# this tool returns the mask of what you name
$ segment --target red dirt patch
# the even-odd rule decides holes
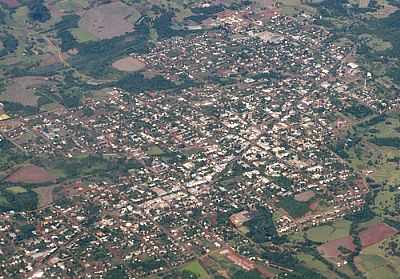
[[[334,240],[328,242],[318,247],[318,251],[323,255],[328,258],[337,258],[340,256],[342,256],[342,252],[337,248],[342,247],[343,247],[353,252],[354,252],[356,248],[354,244],[351,236],[346,236],[348,237],[341,238]]]
[[[365,230],[360,232],[359,235],[361,242],[362,248],[365,248],[372,245],[377,243],[399,232],[395,229],[385,224],[381,223],[377,224],[375,224],[370,226]]]
[[[131,57],[127,57],[116,61],[112,64],[112,67],[120,71],[131,72],[140,71],[144,69],[145,69],[145,63],[144,63],[138,59]]]
[[[303,192],[295,195],[294,198],[296,201],[303,202],[307,202],[312,199],[315,195],[315,193],[311,191],[305,191],[307,192]]]
[[[9,8],[15,8],[19,6],[20,6],[20,4],[18,0],[0,0],[0,4],[3,4]]]
[[[5,179],[9,182],[14,183],[39,184],[42,183],[55,182],[56,178],[55,176],[51,176],[45,169],[34,165],[29,165],[20,168]]]
[[[32,190],[37,193],[39,196],[39,208],[45,207],[49,205],[53,202],[53,194],[54,188],[57,186],[46,186],[42,187],[39,187]]]

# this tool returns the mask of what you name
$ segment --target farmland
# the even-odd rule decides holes
[[[349,235],[351,222],[349,221],[344,220],[340,220],[331,224],[323,225],[307,230],[305,234],[307,239],[308,239],[313,241],[322,243],[341,238],[345,237]]]
[[[44,169],[40,167],[33,165],[29,165],[21,167],[9,176],[7,177],[7,181],[11,183],[37,184],[47,183],[55,181],[56,177],[52,176]]]
[[[128,33],[133,31],[134,27],[135,19],[129,17],[135,10],[134,8],[126,5],[121,2],[114,2],[109,4],[99,6],[91,9],[83,15],[81,19],[79,24],[79,28],[91,34],[99,39],[108,39]]]
[[[358,268],[366,273],[368,279],[378,278],[391,279],[398,278],[398,273],[400,270],[399,266],[400,262],[400,258],[397,253],[398,251],[397,244],[399,241],[399,237],[400,236],[396,235],[362,250],[360,256],[356,257],[355,261]]]
[[[11,81],[6,90],[0,97],[0,101],[6,101],[10,102],[19,103],[26,106],[36,106],[39,96],[34,94],[36,89],[41,86],[49,83],[45,78],[37,77],[20,77],[22,78],[17,78]]]
[[[195,274],[197,278],[202,279],[206,279],[210,278],[206,271],[199,262],[200,261],[192,261],[185,265],[182,269],[182,271],[186,271]]]

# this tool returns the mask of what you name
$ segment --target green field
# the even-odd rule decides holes
[[[396,210],[396,196],[397,194],[388,190],[384,190],[377,193],[375,200],[375,206],[376,206],[374,210],[377,214],[382,215],[391,212],[395,212]]]
[[[396,242],[398,245],[400,241],[400,237],[398,235],[391,238],[387,239],[382,242],[378,243],[367,248],[362,250],[361,254],[355,260],[358,268],[365,273],[368,279],[373,279],[377,278],[382,279],[392,279],[399,278],[398,274],[400,273],[400,257],[388,254],[389,242]]]
[[[5,197],[0,195],[0,207],[8,207],[9,205],[9,203]]]
[[[25,193],[28,191],[26,189],[20,186],[14,186],[12,187],[5,188],[7,189],[5,190],[14,194]]]
[[[354,138],[360,139],[359,141],[346,151],[349,156],[348,160],[353,168],[359,171],[370,171],[369,175],[376,181],[380,183],[386,182],[390,185],[400,184],[400,174],[398,157],[400,159],[400,148],[396,148],[396,139],[400,139],[400,117],[398,113],[393,113],[386,116],[383,121],[379,121],[378,123],[368,124],[368,119],[362,122],[353,129]],[[375,143],[377,139],[379,140],[384,139],[380,145]],[[388,139],[393,139],[392,142],[386,143]]]
[[[88,42],[89,41],[93,41],[97,40],[96,36],[95,36],[89,32],[86,31],[80,28],[75,28],[70,30],[75,39],[80,43]]]
[[[329,267],[324,263],[311,255],[301,253],[297,255],[297,257],[301,263],[309,268],[314,270],[322,274],[327,278],[329,279],[333,279],[337,278],[337,274],[329,269]]]
[[[333,223],[334,224],[324,225],[309,229],[306,233],[306,238],[312,241],[318,242],[322,243],[348,236],[350,231],[351,222],[349,221],[344,220],[340,220]]]
[[[193,260],[195,261],[190,262],[183,267],[182,270],[182,271],[186,271],[194,273],[199,279],[206,279],[210,278],[208,274],[204,268],[201,265],[198,260]]]
[[[165,153],[160,147],[156,146],[152,146],[150,147],[149,147],[146,153],[148,154],[146,155],[153,156],[160,156],[164,154]]]

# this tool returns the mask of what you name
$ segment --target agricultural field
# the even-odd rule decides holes
[[[182,271],[186,271],[194,274],[200,279],[206,279],[210,278],[206,271],[203,267],[199,262],[200,261],[195,260],[195,261],[190,262],[183,267],[182,266]]]
[[[82,17],[79,23],[79,28],[86,32],[91,34],[98,39],[108,39],[125,34],[134,30],[134,23],[140,16],[139,12],[136,17],[137,18],[132,18],[132,14],[136,12],[136,9],[121,2],[114,2],[108,4],[102,5],[91,9],[86,12]]]
[[[362,250],[360,256],[356,257],[355,262],[358,268],[365,273],[368,279],[377,278],[391,279],[398,278],[398,274],[400,271],[400,262],[399,245],[400,239],[398,235],[396,235]]]
[[[400,185],[400,173],[399,169],[400,165],[400,146],[397,145],[400,143],[400,117],[398,113],[394,113],[386,116],[369,118],[355,126],[353,135],[356,143],[352,144],[348,151],[349,156],[348,160],[354,168],[362,172],[367,173],[376,181],[380,183],[385,183],[393,186]]]
[[[385,239],[396,234],[398,231],[395,229],[383,223],[377,223],[379,224],[374,224],[369,226],[367,229],[363,230],[359,233],[359,237],[361,241],[361,244],[363,248],[368,247],[375,244],[380,242]]]
[[[350,231],[351,222],[346,220],[339,220],[331,224],[323,225],[307,230],[305,233],[306,238],[310,240],[315,242],[324,243],[333,240],[345,237],[349,235]]]
[[[26,166],[21,167],[9,176],[7,177],[6,181],[12,183],[37,184],[40,184],[54,182],[56,179],[56,177],[51,175],[43,168],[33,165],[28,165]]]
[[[335,263],[340,262],[340,258],[344,257],[350,254],[355,251],[356,248],[353,242],[353,240],[351,236],[346,236],[348,237],[345,237],[329,241],[324,244],[319,246],[318,250],[322,256],[323,256],[329,260],[331,260]]]
[[[333,279],[337,278],[337,274],[330,269],[327,265],[313,256],[308,254],[302,253],[301,253],[297,255],[297,259],[303,264],[309,268],[310,268],[322,274],[328,278],[329,279]]]
[[[36,90],[40,87],[44,85],[49,85],[50,83],[46,78],[38,77],[20,77],[22,78],[17,78],[11,81],[7,88],[7,89],[4,93],[0,95],[0,101],[5,101],[22,104],[22,105],[36,107],[39,96],[35,94]]]

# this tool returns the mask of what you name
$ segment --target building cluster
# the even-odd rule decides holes
[[[80,183],[68,181],[57,186],[64,198],[36,211],[23,213],[9,212],[0,214],[0,275],[28,274],[33,278],[69,278],[84,273],[98,278],[113,266],[124,264],[133,278],[164,272],[190,259],[220,248],[231,247],[247,258],[254,256],[250,243],[237,228],[236,223],[244,224],[239,217],[249,220],[256,206],[265,206],[279,216],[275,224],[280,234],[330,221],[363,205],[363,191],[354,181],[354,174],[329,147],[334,131],[335,114],[355,98],[346,86],[346,80],[336,72],[346,66],[346,57],[352,50],[332,44],[331,35],[306,18],[274,17],[268,25],[256,24],[232,31],[222,30],[212,31],[199,35],[162,41],[140,59],[149,63],[151,68],[174,82],[194,81],[194,85],[173,90],[130,94],[114,88],[105,99],[92,99],[79,108],[54,111],[21,119],[19,125],[4,132],[4,136],[27,153],[36,156],[75,158],[92,154],[136,160],[141,164],[116,177],[111,172],[107,178],[93,176],[82,178]],[[324,203],[325,209],[312,212],[300,219],[292,218],[279,207],[280,200],[308,191],[316,193],[316,200]],[[236,218],[232,227],[226,223],[233,214]],[[234,215],[243,210],[246,214]]]

